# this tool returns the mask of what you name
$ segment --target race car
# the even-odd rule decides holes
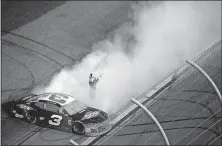
[[[90,107],[72,97],[72,96],[59,93],[43,93],[45,94],[35,95],[31,94],[31,95],[16,101],[11,101],[4,105],[4,110],[11,116],[15,118],[20,119],[29,123],[35,124],[39,126],[52,128],[63,131],[70,132],[80,135],[84,134],[88,131],[89,133],[92,128],[95,128],[95,125],[104,123],[108,118],[107,113],[98,109]]]

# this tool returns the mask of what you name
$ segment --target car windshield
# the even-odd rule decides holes
[[[22,102],[23,101],[27,100],[27,102],[37,101],[36,100],[40,97],[36,95],[32,95],[22,98]]]
[[[69,113],[67,114],[72,115],[87,108],[88,106],[81,102],[77,100],[75,100],[70,103],[62,107]]]

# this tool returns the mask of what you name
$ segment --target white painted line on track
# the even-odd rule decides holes
[[[74,145],[80,145],[78,143],[71,139],[70,140],[69,142]]]

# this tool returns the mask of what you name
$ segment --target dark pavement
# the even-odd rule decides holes
[[[1,3],[1,22],[2,22],[1,26],[1,30],[7,31],[11,31],[30,22],[30,21],[34,20],[53,9],[65,3],[67,1],[12,1],[2,0]],[[3,35],[7,32],[2,32],[2,36]]]
[[[190,70],[183,75],[167,90],[157,96],[155,102],[146,106],[154,115],[159,121],[165,131],[171,145],[222,145],[222,131],[219,130],[222,128],[221,121],[222,123],[222,107],[220,106],[220,102],[217,95],[212,86],[197,70],[190,66]],[[101,138],[100,141],[91,143],[91,144],[114,145],[164,145],[165,143],[163,138],[158,128],[152,120],[144,111],[139,110],[139,111],[135,113],[129,118],[117,127],[114,131]],[[207,51],[196,63],[203,68],[213,80],[221,92],[221,42]]]

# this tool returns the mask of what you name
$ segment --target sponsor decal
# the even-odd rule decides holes
[[[39,117],[40,120],[44,120],[46,118],[44,117]]]
[[[83,110],[78,113],[81,113],[85,111],[86,110]]]
[[[91,128],[85,128],[86,133],[90,133],[91,132]]]
[[[24,118],[24,116],[17,113],[16,112],[15,117],[20,118]]]
[[[96,117],[99,113],[99,111],[96,111],[92,112],[87,112],[84,116],[82,120],[85,119],[89,119],[93,117]]]
[[[98,130],[98,125],[97,124],[89,123],[88,126],[92,129]]]
[[[25,105],[21,104],[19,107],[26,110],[30,110],[30,107]]]
[[[68,120],[68,125],[72,125],[72,120]]]

